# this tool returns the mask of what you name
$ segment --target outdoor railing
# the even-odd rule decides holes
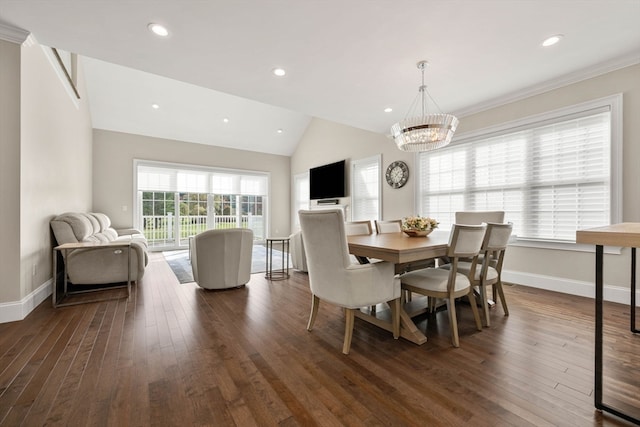
[[[263,216],[247,215],[214,215],[212,224],[208,225],[208,217],[205,215],[180,216],[179,219],[172,215],[159,216],[145,215],[142,218],[142,230],[149,243],[150,246],[188,246],[188,237],[209,229],[240,228],[248,228],[253,230],[254,234],[254,240],[265,240]],[[176,236],[175,227],[176,220],[179,221],[179,236]]]

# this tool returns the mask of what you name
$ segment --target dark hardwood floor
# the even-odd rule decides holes
[[[192,284],[179,284],[161,254],[152,254],[147,273],[130,298],[54,309],[48,299],[22,322],[0,324],[0,424],[11,426],[67,425],[168,426],[204,425],[223,426],[279,425],[496,426],[615,426],[627,424],[615,417],[593,410],[593,300],[519,286],[506,286],[511,315],[504,318],[501,307],[492,310],[491,328],[476,332],[469,306],[459,306],[460,349],[451,347],[446,312],[420,319],[419,327],[426,331],[428,342],[420,347],[357,319],[350,356],[341,354],[344,320],[341,309],[322,303],[313,332],[305,331],[311,300],[306,274],[294,272],[288,281],[270,282],[257,273],[245,288],[223,291],[205,291]],[[640,416],[640,338],[628,332],[629,307],[608,302],[605,306],[605,401]]]

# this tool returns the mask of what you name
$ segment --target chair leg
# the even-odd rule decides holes
[[[320,302],[319,298],[315,295],[312,295],[312,302],[311,311],[307,327],[307,331],[311,331],[317,315],[319,303]]]
[[[355,309],[345,309],[345,333],[343,347],[343,354],[349,354],[350,347],[353,333],[354,322],[355,316]]]
[[[482,306],[484,319],[484,323],[486,327],[490,327],[490,315],[488,303],[487,292],[487,286],[481,283],[479,287],[480,289],[481,302]]]
[[[400,321],[401,299],[397,298],[389,302],[388,303],[391,310],[392,322],[393,335],[394,339],[398,339],[400,335]]]
[[[497,289],[502,306],[503,307],[504,315],[507,316],[509,315],[509,312],[506,300],[504,294],[502,285],[501,280],[497,280],[499,281],[494,285],[494,289],[498,288]]]
[[[449,314],[450,325],[451,331],[452,343],[454,347],[459,347],[459,342],[457,322],[457,318],[455,304],[455,298],[449,297],[446,301],[448,314]]]
[[[477,307],[477,302],[474,295],[473,288],[471,288],[469,293],[468,294],[469,303],[470,303],[474,317],[477,329],[477,330],[481,331],[482,329],[482,325],[481,321]]]

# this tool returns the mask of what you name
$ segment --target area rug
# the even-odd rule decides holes
[[[178,250],[174,251],[167,251],[163,252],[165,259],[180,283],[186,283],[193,282],[192,270],[188,254],[188,250]],[[253,245],[252,266],[251,272],[252,274],[266,271],[266,248],[261,245]],[[282,265],[283,252],[273,249],[273,266],[277,268]],[[289,266],[291,266],[291,260],[289,260]]]

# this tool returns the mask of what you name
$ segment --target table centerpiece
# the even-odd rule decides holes
[[[439,223],[435,219],[428,217],[412,216],[402,218],[402,231],[406,234],[411,237],[424,237],[428,235],[436,228],[437,228]]]

